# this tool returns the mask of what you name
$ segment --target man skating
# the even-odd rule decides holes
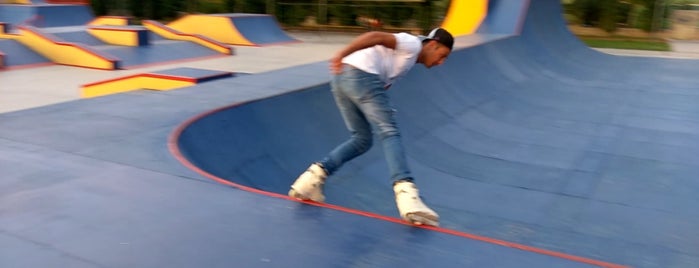
[[[401,217],[411,223],[437,226],[439,222],[439,215],[423,203],[408,167],[393,109],[386,91],[397,79],[404,75],[418,62],[429,68],[442,64],[451,52],[453,45],[453,37],[449,32],[441,28],[433,29],[425,38],[403,33],[368,32],[359,36],[330,60],[330,70],[333,75],[331,86],[333,95],[338,108],[351,135],[350,139],[336,147],[322,161],[314,163],[300,175],[291,187],[289,195],[294,198],[324,202],[323,187],[326,179],[344,164],[369,150],[373,142],[372,127],[380,138],[390,172],[397,205]]]

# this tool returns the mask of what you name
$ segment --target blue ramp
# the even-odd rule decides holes
[[[94,16],[89,5],[75,5],[51,4],[29,5],[6,5],[0,4],[0,21],[6,22],[15,25],[26,23],[36,27],[58,27],[84,25],[93,20]]]
[[[236,13],[232,14],[224,14],[218,15],[230,18],[234,27],[249,41],[257,45],[267,45],[294,42],[298,42],[298,40],[294,39],[284,32],[276,20],[276,18],[270,15],[258,14],[247,14]]]
[[[479,27],[476,33],[487,34],[518,34],[521,32],[521,28],[523,21],[526,17],[528,7],[531,0],[488,0],[488,13]]]
[[[108,46],[96,47],[96,50],[105,52],[118,58],[122,61],[122,68],[128,69],[150,64],[157,64],[169,62],[206,58],[207,57],[218,57],[231,56],[222,54],[200,45],[190,42],[182,41],[159,40],[161,41],[152,41],[149,46],[134,47],[116,46]]]
[[[51,61],[39,54],[30,49],[18,42],[14,40],[4,40],[0,39],[0,52],[5,53],[5,67],[16,67],[25,65],[29,65],[45,63],[51,63]]]
[[[640,267],[690,267],[699,265],[699,212],[693,207],[699,200],[699,138],[699,93],[695,90],[698,61],[615,57],[602,54],[585,47],[566,30],[558,0],[537,0],[522,6],[528,8],[521,35],[453,53],[445,65],[431,71],[418,67],[390,90],[396,108],[411,166],[427,202],[441,214],[444,227],[605,261]],[[326,84],[288,94],[221,109],[196,119],[184,128],[178,141],[183,154],[191,163],[210,175],[247,187],[284,195],[293,181],[311,162],[316,161],[348,137]],[[387,216],[397,217],[387,171],[380,148],[376,148],[347,165],[326,183],[327,201],[332,204]]]
[[[90,6],[86,5],[39,5],[35,7],[38,18],[33,22],[34,26],[41,27],[58,27],[69,26],[84,25],[95,19]]]
[[[59,38],[64,41],[74,43],[78,43],[90,46],[103,46],[108,44],[90,34],[85,26],[76,26],[78,27],[58,28],[50,28],[44,29],[44,32],[49,33]]]

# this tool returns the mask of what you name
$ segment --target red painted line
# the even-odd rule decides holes
[[[95,70],[106,71],[110,71],[118,69],[119,68],[109,69],[102,68],[87,66],[71,64],[55,63],[58,65],[74,67],[90,69]]]
[[[185,77],[173,75],[169,75],[152,73],[144,73],[140,74],[137,74],[111,79],[85,84],[81,87],[88,87],[105,84],[120,81],[136,78],[145,77],[162,79],[189,82],[196,83],[197,81],[196,79],[189,77]]]
[[[154,78],[170,80],[182,81],[187,82],[196,83],[197,79],[195,78],[182,76],[174,75],[163,74],[153,73],[146,73],[141,76],[145,77]]]
[[[142,75],[143,74],[136,74],[132,75],[129,75],[127,76],[110,79],[100,81],[86,84],[82,85],[82,87],[89,87],[98,85],[105,84],[118,81],[125,80],[138,77]]]
[[[102,25],[98,26],[92,26],[88,27],[88,29],[93,30],[107,31],[111,31],[134,32],[144,31],[145,29],[124,28],[129,26],[109,26]]]
[[[179,138],[185,129],[195,122],[205,117],[218,112],[243,105],[249,102],[243,102],[223,107],[202,113],[187,120],[180,125],[172,132],[168,138],[167,145],[170,152],[181,164],[203,176],[216,182],[250,192],[266,196],[298,202],[348,213],[404,225],[414,226],[415,227],[455,236],[516,249],[568,260],[601,267],[612,268],[624,268],[629,266],[621,265],[597,260],[554,251],[497,239],[445,228],[429,226],[417,226],[409,223],[401,219],[349,208],[325,203],[320,203],[309,201],[300,201],[286,195],[265,191],[235,183],[219,177],[205,171],[190,162],[182,153],[178,145]]]

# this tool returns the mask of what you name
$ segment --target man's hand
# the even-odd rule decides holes
[[[329,66],[331,73],[334,75],[340,74],[342,71],[342,57],[339,55],[337,55],[330,59]]]

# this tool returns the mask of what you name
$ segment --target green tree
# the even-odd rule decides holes
[[[337,21],[342,25],[357,25],[356,19],[358,10],[350,5],[350,3],[346,2],[334,2],[334,5],[330,5],[328,8],[328,17],[333,18]],[[328,21],[319,20],[318,23],[328,23]]]
[[[661,30],[665,26],[665,22],[669,14],[669,5],[675,2],[680,3],[686,3],[687,1],[658,0],[657,0],[631,0],[630,2],[640,7],[640,12],[637,21],[637,27],[649,32],[652,31],[656,31]]]
[[[618,12],[620,5],[618,1],[611,1],[607,0],[605,1],[601,1],[597,4],[600,4],[599,17],[599,27],[608,32],[612,32],[616,31],[617,27],[618,19]]]
[[[237,5],[236,0],[225,0],[224,3],[224,10],[227,12],[231,12],[229,13],[235,12],[235,9]]]
[[[570,6],[571,13],[578,18],[581,23],[586,26],[596,26],[600,16],[600,7],[598,4],[599,0],[575,0]],[[616,1],[612,0],[610,1]]]
[[[107,0],[92,0],[91,2],[91,6],[96,16],[100,16],[107,15],[109,11],[109,9],[107,5]]]
[[[266,11],[266,1],[256,0],[242,0],[242,4],[243,6],[244,12],[249,13],[260,13],[264,14]]]
[[[140,0],[129,0],[127,6],[128,9],[133,16],[139,18],[143,18],[145,14],[144,12],[143,5]]]

